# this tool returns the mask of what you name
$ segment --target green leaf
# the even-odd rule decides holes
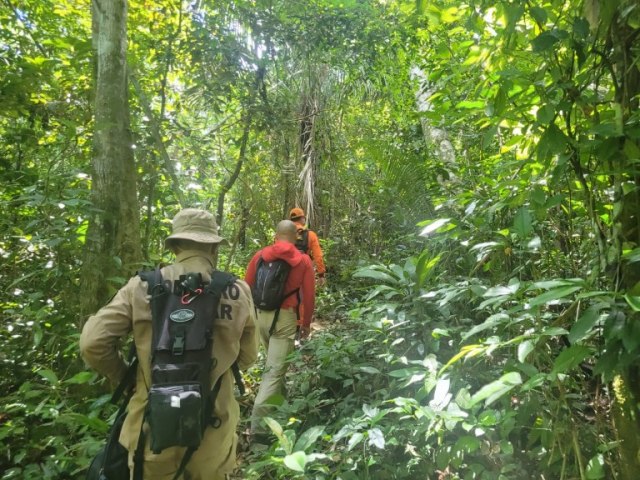
[[[546,31],[537,36],[532,42],[532,48],[533,52],[540,53],[551,49],[559,40],[553,33]]]
[[[500,443],[500,447],[501,453],[509,455],[513,454],[514,449],[513,445],[510,441],[506,440],[501,440]]]
[[[379,374],[382,372],[374,367],[368,366],[360,366],[359,369],[359,371],[361,371],[365,373],[374,374]]]
[[[588,38],[590,31],[589,22],[585,18],[581,17],[575,17],[573,25],[573,31],[576,37],[580,39],[584,39]]]
[[[369,439],[368,441],[369,445],[375,446],[377,448],[381,450],[385,448],[385,441],[384,436],[382,432],[379,428],[373,428],[368,431],[368,435]]]
[[[640,262],[640,248],[635,248],[635,249],[624,253],[622,256],[622,259],[629,263],[631,263]]]
[[[497,92],[494,100],[493,107],[495,115],[500,115],[503,111],[507,103],[508,99],[508,95],[504,88],[500,87]],[[487,131],[484,135],[483,139],[483,144],[486,144],[492,140],[495,135],[497,131],[497,127],[493,127]]]
[[[571,329],[568,338],[570,343],[573,344],[577,343],[587,337],[591,332],[593,328],[597,323],[600,317],[599,308],[591,307],[584,312],[576,322]]]
[[[377,280],[394,284],[398,284],[398,279],[388,273],[368,267],[363,268],[358,270],[353,274],[353,277],[360,278],[367,278]]]
[[[305,453],[301,451],[297,451],[287,455],[284,459],[284,465],[290,469],[294,471],[304,473],[307,462],[307,457]]]
[[[537,156],[538,161],[542,161],[547,159],[553,155],[563,153],[565,150],[568,143],[568,139],[564,133],[554,124],[551,124],[545,131],[538,143]]]
[[[554,362],[552,373],[566,373],[578,365],[591,354],[591,348],[581,345],[572,345],[572,346],[562,351],[558,356]]]
[[[467,109],[471,110],[476,109],[484,109],[485,105],[485,102],[480,100],[465,100],[456,104],[457,109]]]
[[[478,438],[467,435],[462,436],[456,441],[455,446],[456,451],[460,451],[468,453],[471,453],[477,450],[481,447],[481,442]]]
[[[466,332],[462,334],[462,339],[465,340],[474,335],[482,331],[496,327],[496,326],[508,323],[510,318],[507,314],[502,313],[498,313],[490,316],[481,324],[475,326]]]
[[[546,24],[547,18],[547,12],[544,8],[540,7],[531,7],[529,11],[531,15],[538,24],[542,26]]]
[[[586,478],[590,480],[597,480],[605,478],[605,471],[604,467],[605,463],[604,457],[602,453],[598,453],[588,462],[586,472]]]
[[[441,257],[440,253],[434,257],[431,258],[432,252],[428,250],[424,250],[421,254],[416,265],[416,276],[418,280],[418,284],[421,286],[424,284],[429,275],[433,270],[438,263]]]
[[[518,351],[517,353],[518,359],[521,363],[525,362],[527,356],[534,350],[535,346],[534,342],[531,340],[527,340],[518,345]]]
[[[557,279],[553,280],[534,282],[527,290],[543,289],[547,290],[559,287],[570,285],[584,285],[584,280],[580,279]]]
[[[52,370],[48,369],[42,369],[36,372],[39,374],[39,375],[50,383],[52,384],[56,384],[60,381],[59,380],[57,376]]]
[[[347,446],[347,450],[350,451],[362,441],[364,437],[363,433],[359,432],[355,432],[351,437],[349,441]]]
[[[419,225],[421,226],[426,225],[420,233],[419,235],[424,237],[428,236],[437,231],[446,225],[450,224],[450,218],[443,218],[441,219],[437,219],[432,221],[422,222]]]
[[[267,425],[272,430],[275,435],[279,437],[283,435],[283,430],[281,426],[277,421],[270,417],[266,417],[265,416],[264,421]]]
[[[457,7],[451,7],[441,11],[441,19],[444,23],[448,24],[456,22],[460,18],[464,11]]]
[[[531,200],[535,203],[541,206],[545,204],[547,196],[544,190],[538,186],[536,186],[532,192],[531,195]]]
[[[483,297],[495,297],[509,295],[516,293],[519,287],[519,283],[515,283],[507,286],[499,286],[493,287],[487,290],[483,295]]]
[[[528,208],[522,206],[518,211],[514,219],[513,230],[522,238],[526,238],[533,232],[532,218],[531,214]]]
[[[537,120],[540,124],[545,125],[549,124],[553,119],[555,115],[555,108],[551,105],[547,104],[538,109],[536,114]]]
[[[566,335],[569,333],[566,329],[559,327],[548,327],[543,330],[543,331],[538,334],[541,336],[549,336]]]
[[[521,391],[524,392],[540,387],[546,384],[548,379],[547,378],[547,374],[542,373],[538,373],[532,377],[526,382],[525,382],[521,388]]]
[[[325,426],[315,426],[310,428],[301,434],[295,445],[294,450],[299,451],[305,451],[316,442],[316,441],[324,432]]]
[[[291,453],[293,449],[293,444],[285,434],[281,426],[277,421],[270,417],[265,417],[264,421],[276,436],[280,442],[282,447],[286,453]]]
[[[72,377],[64,381],[65,383],[74,384],[84,384],[89,382],[96,377],[95,373],[91,372],[80,372]]]
[[[517,372],[509,372],[499,379],[484,386],[471,397],[471,405],[474,405],[483,400],[487,406],[495,401],[511,390],[516,386],[522,384],[522,380],[521,375]]]
[[[37,329],[35,324],[34,326],[34,336],[33,341],[34,347],[38,347],[40,344],[43,338],[44,333],[42,329],[38,325]]]
[[[529,303],[530,306],[536,306],[550,303],[551,302],[568,296],[582,289],[582,286],[568,286],[548,291],[530,300]]]
[[[633,296],[626,294],[624,297],[628,304],[634,311],[639,312],[640,312],[640,296]]]
[[[516,25],[521,19],[524,12],[524,6],[516,3],[512,5],[505,5],[505,14],[507,21],[507,28],[509,31],[513,31]]]

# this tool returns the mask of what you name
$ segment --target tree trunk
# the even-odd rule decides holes
[[[635,163],[640,149],[640,145],[636,138],[625,130],[638,107],[638,100],[640,93],[640,71],[638,67],[637,43],[640,36],[640,31],[627,16],[630,10],[620,6],[609,28],[608,42],[612,45],[611,54],[616,90],[616,102],[621,112],[620,129],[625,134],[620,143],[620,151],[613,166],[616,197],[613,211],[617,213],[614,218],[612,236],[612,243],[616,248],[616,253],[611,270],[614,274],[613,282],[619,292],[635,296],[640,295],[640,269],[636,263],[629,263],[622,258],[623,249],[631,249],[640,247],[640,180]],[[614,381],[615,403],[613,407],[613,416],[618,436],[621,441],[620,451],[622,468],[620,474],[620,479],[629,480],[636,479],[640,470],[640,373],[637,362],[631,362]],[[630,324],[640,321],[640,314],[627,307],[625,311],[626,321]],[[639,352],[622,352],[622,355],[634,355],[638,358]]]
[[[127,0],[93,0],[92,7],[94,55],[96,59],[95,126],[93,145],[93,157],[92,198],[94,209],[89,219],[84,263],[82,272],[81,311],[83,316],[93,312],[106,301],[123,280],[114,282],[110,279],[117,277],[122,278],[133,271],[141,259],[139,216],[136,182],[136,169],[133,155],[129,113],[126,57],[127,41]]]
[[[224,209],[225,197],[235,183],[241,171],[246,155],[246,151],[251,125],[251,116],[249,111],[245,111],[245,116],[243,133],[240,142],[240,150],[234,170],[223,186],[218,195],[216,220],[219,228],[221,228],[224,217]]]

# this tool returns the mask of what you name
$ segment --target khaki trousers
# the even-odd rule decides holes
[[[288,358],[293,350],[297,326],[297,316],[295,308],[281,310],[273,333],[270,337],[269,332],[276,312],[257,310],[257,324],[261,344],[265,347],[266,351],[265,367],[258,393],[255,400],[251,418],[251,434],[268,433],[268,428],[261,421],[275,407],[269,403],[270,396],[279,395],[286,396],[285,383],[285,376],[288,366]]]

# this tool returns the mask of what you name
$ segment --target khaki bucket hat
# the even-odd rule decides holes
[[[215,244],[222,243],[227,244],[226,240],[218,235],[218,227],[214,215],[204,210],[188,208],[180,211],[172,220],[172,234],[165,239],[165,248],[168,248],[171,240],[176,239],[184,239],[206,244]]]

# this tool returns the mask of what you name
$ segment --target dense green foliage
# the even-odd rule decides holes
[[[131,126],[134,140],[143,255],[147,265],[163,261],[162,240],[180,206],[198,206],[217,212],[231,247],[223,250],[217,264],[241,275],[251,254],[271,240],[273,226],[294,204],[305,207],[324,244],[329,267],[328,287],[320,293],[318,316],[323,327],[293,356],[288,398],[269,422],[275,439],[268,450],[244,454],[239,478],[635,479],[639,435],[640,279],[640,73],[639,69],[640,4],[633,0],[537,1],[364,1],[130,1],[128,16]],[[94,86],[90,1],[6,0],[0,3],[0,194],[0,314],[0,438],[6,447],[0,457],[1,478],[78,479],[109,428],[108,387],[78,359],[80,277],[88,219],[96,211],[90,200]],[[134,272],[122,269],[108,280],[112,292]],[[259,368],[247,373],[250,383],[259,381]]]

